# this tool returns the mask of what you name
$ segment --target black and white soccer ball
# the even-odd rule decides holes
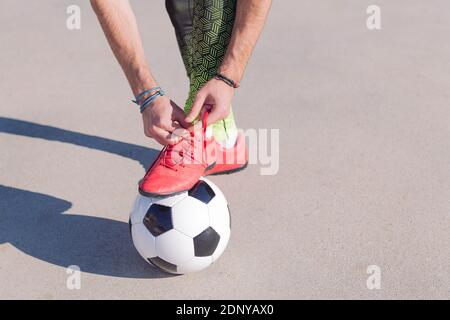
[[[231,229],[231,223],[229,210],[227,202],[223,194],[215,184],[202,177],[197,184],[190,190],[179,194],[162,198],[152,198],[138,195],[131,213],[129,223],[133,242],[140,255],[149,263],[166,272],[177,274],[182,274],[200,271],[206,268],[213,263],[222,255],[229,241]]]

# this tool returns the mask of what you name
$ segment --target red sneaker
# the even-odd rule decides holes
[[[180,142],[174,145],[170,145],[163,148],[158,157],[149,169],[144,177],[139,184],[139,191],[142,195],[151,197],[172,195],[189,190],[197,183],[200,177],[204,175],[207,170],[215,165],[216,146],[212,137],[206,138],[206,115],[203,120],[203,128],[196,130],[187,138],[183,138]]]
[[[152,197],[172,195],[190,190],[198,181],[200,177],[208,175],[228,174],[242,170],[247,166],[248,160],[248,154],[243,133],[239,132],[235,147],[228,149],[224,148],[211,137],[207,137],[206,132],[206,121],[208,113],[205,113],[202,122],[202,128],[197,130],[188,137],[183,139],[177,144],[164,147],[155,161],[139,184],[139,191],[142,195]]]
[[[239,131],[235,146],[229,149],[222,147],[219,143],[215,142],[216,148],[216,161],[214,166],[211,166],[206,170],[205,175],[210,175],[229,174],[237,172],[242,170],[246,168],[248,164],[248,151],[246,146],[245,137],[243,132]]]

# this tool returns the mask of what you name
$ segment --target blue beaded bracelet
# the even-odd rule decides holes
[[[134,103],[140,105],[140,100],[147,94],[156,91],[161,90],[163,89],[159,86],[157,86],[144,91],[139,94],[134,98],[136,99],[131,101],[134,102]]]
[[[160,90],[150,96],[144,100],[140,106],[140,112],[143,113],[144,111],[150,104],[152,102],[157,98],[161,96],[164,96],[165,94],[163,90]]]

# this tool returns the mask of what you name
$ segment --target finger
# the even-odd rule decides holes
[[[213,105],[209,104],[204,104],[198,117],[198,119],[203,119],[205,112],[209,112],[210,113],[213,107]],[[193,132],[197,129],[201,129],[202,125],[202,121],[199,121],[194,124],[195,123],[188,123],[187,131]]]
[[[208,116],[207,123],[208,126],[226,118],[227,116],[227,111],[226,107],[218,105],[214,107]]]
[[[199,121],[195,123],[192,123],[185,129],[189,132],[195,132],[196,130],[200,130],[202,126],[202,122],[200,121]]]
[[[187,139],[190,135],[188,131],[184,128],[180,126],[178,128],[174,130],[171,134],[175,137],[177,137],[181,139]]]
[[[153,126],[151,130],[154,139],[159,143],[163,145],[175,144],[182,138],[173,135],[169,132],[161,128]]]
[[[180,127],[176,122],[169,120],[170,121],[157,123],[154,124],[155,126],[164,130],[170,133],[171,132],[172,132]]]
[[[190,125],[190,123],[186,121],[186,116],[184,112],[181,108],[178,107],[173,109],[172,118],[174,121],[178,122],[178,124],[185,128],[188,128]]]
[[[170,100],[170,103],[174,110],[175,109],[182,109],[177,103],[172,100]]]
[[[172,120],[172,115],[169,119],[169,117],[164,117],[164,119],[159,118],[159,117],[153,120],[153,126],[159,128],[160,128],[168,132],[172,132],[179,127],[179,124]]]
[[[197,94],[197,95],[194,100],[192,107],[190,111],[185,119],[186,122],[191,123],[196,119],[200,112],[203,106],[205,100],[205,96],[204,96],[201,94]]]
[[[180,140],[188,138],[190,136],[189,131],[188,131],[177,123],[178,122],[173,122],[173,124],[169,126],[162,127],[164,134],[166,134],[165,139],[166,144],[175,144],[179,142]],[[163,135],[162,131],[160,135]]]

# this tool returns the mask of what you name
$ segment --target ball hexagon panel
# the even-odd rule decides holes
[[[225,230],[221,231],[220,236],[220,240],[218,244],[216,249],[213,254],[212,257],[213,262],[214,262],[222,255],[226,248],[229,241],[231,232],[230,229]]]
[[[157,256],[155,238],[152,234],[147,231],[146,227],[142,224],[134,224],[131,228],[132,237],[134,245],[135,245],[136,249],[142,257],[148,259]]]
[[[194,238],[194,252],[196,257],[204,257],[211,256],[215,251],[220,240],[220,236],[213,228],[209,227]]]
[[[194,250],[193,239],[185,235],[174,229],[166,232],[156,238],[156,248],[157,256],[165,260],[170,263],[177,265],[188,261],[194,257]]]
[[[188,193],[190,197],[192,197],[206,204],[208,204],[215,196],[215,194],[212,188],[205,181],[201,180],[200,180],[190,189]]]
[[[152,199],[141,195],[138,195],[134,203],[130,218],[132,224],[137,224],[142,223],[146,213],[148,209],[152,203]]]
[[[206,257],[195,257],[190,260],[189,261],[177,266],[177,273],[185,274],[186,273],[197,272],[202,270],[208,267],[212,262],[212,258],[213,257],[210,256]]]
[[[201,178],[201,181],[206,182],[208,186],[212,189],[214,194],[218,196],[218,197],[223,199],[225,203],[227,203],[226,199],[224,195],[217,185],[212,182],[212,181],[205,178]]]
[[[171,208],[169,207],[158,204],[152,204],[148,210],[143,220],[144,225],[151,233],[155,237],[160,235],[174,228],[173,227],[171,213]]]
[[[174,229],[175,229],[188,236],[192,237],[192,238],[199,234],[209,226],[209,213],[207,205],[192,197],[187,197],[175,205],[172,209],[172,220]]]

